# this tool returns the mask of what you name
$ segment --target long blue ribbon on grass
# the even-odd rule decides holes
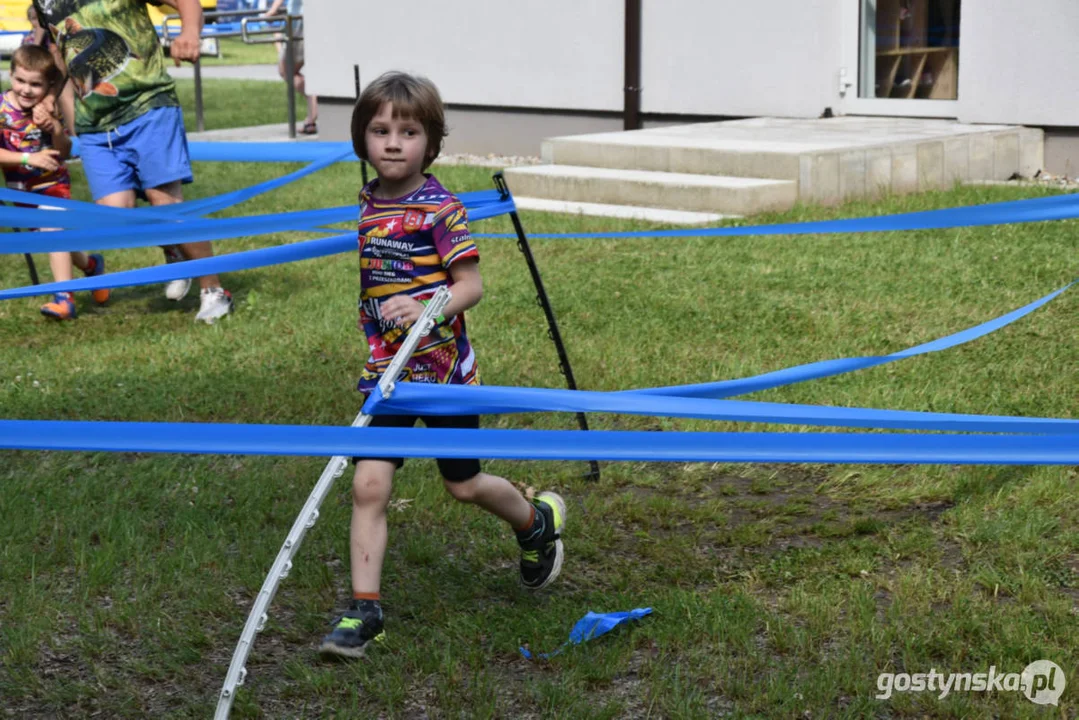
[[[944,337],[884,356],[857,357],[819,361],[770,372],[751,377],[707,383],[639,389],[625,392],[645,394],[716,398],[730,397],[788,385],[809,380],[833,376],[868,368],[927,353],[940,351],[964,344],[994,332],[1022,318],[1052,301],[1077,283],[1078,279],[1027,305],[1004,315]]]
[[[310,160],[310,164],[282,176],[258,183],[249,187],[206,198],[192,200],[165,206],[146,206],[137,208],[134,212],[149,217],[155,216],[172,218],[208,214],[228,208],[296,181],[336,163],[355,157],[350,145],[334,143],[332,148],[319,148],[319,154],[314,157],[300,157],[299,160]],[[73,212],[83,210],[89,213],[99,214],[132,213],[129,209],[106,208],[81,201],[50,198],[28,192],[0,188],[0,200],[30,204],[41,204],[64,208]],[[34,225],[1,223],[10,227],[54,227],[57,225]],[[127,222],[139,222],[132,219]]]
[[[358,213],[356,204],[338,207],[226,218],[203,218],[185,217],[181,222],[174,218],[162,219],[151,227],[140,224],[131,224],[118,227],[103,225],[103,220],[95,215],[94,229],[63,230],[42,235],[12,234],[0,235],[0,254],[19,254],[29,252],[50,252],[92,249],[123,249],[208,240],[220,240],[279,232],[309,230],[336,223],[355,221]],[[460,198],[473,220],[483,219],[511,211],[514,207],[511,200],[503,199],[494,189],[461,194]],[[67,215],[77,214],[39,210],[17,209],[21,212],[36,213],[34,223],[51,223],[45,227],[62,226]]]
[[[639,231],[601,232],[535,233],[528,236],[534,239],[631,239],[648,238],[777,235],[903,231],[955,228],[1072,219],[1079,217],[1079,192],[1065,195],[889,215],[821,221],[729,227],[691,228]],[[517,237],[507,233],[476,235],[492,239]]]
[[[260,455],[477,458],[504,459],[687,462],[780,462],[803,463],[1052,465],[1079,465],[1079,442],[1074,435],[989,435],[842,433],[754,433],[503,430],[470,430],[207,423],[166,423],[0,420],[0,449]]]
[[[749,401],[714,400],[627,392],[599,392],[545,388],[478,386],[398,382],[391,398],[385,399],[373,392],[362,410],[367,414],[439,415],[498,414],[532,412],[594,412],[719,420],[724,421],[886,429],[1079,435],[1079,420],[976,415],[819,406]]]
[[[609,632],[618,626],[644,617],[652,613],[652,608],[639,608],[629,611],[605,613],[598,613],[590,611],[574,625],[570,632],[569,639],[556,650],[549,653],[536,653],[535,656],[545,659],[549,659],[563,652],[565,648],[572,644],[579,644],[601,636]],[[533,653],[523,646],[518,649],[526,659],[533,659]]]
[[[0,291],[0,300],[46,295],[58,292],[78,292],[106,288],[114,288],[161,283],[169,281],[275,265],[356,251],[357,236],[354,231],[346,234],[266,248],[222,255],[209,258],[112,273],[105,275],[10,289]],[[477,221],[503,214],[514,209],[512,200],[500,200],[479,205],[469,211],[470,219]],[[166,238],[159,238],[160,243],[171,242]],[[481,193],[497,193],[493,191],[481,191]]]
[[[38,234],[28,233],[0,235],[0,254],[72,251],[87,249],[110,250],[202,241],[230,239],[281,232],[311,230],[322,226],[357,219],[357,208],[354,204],[339,207],[229,218],[198,218],[182,221],[160,222],[150,227],[134,224],[85,230],[67,230]],[[52,220],[62,213],[50,213]]]

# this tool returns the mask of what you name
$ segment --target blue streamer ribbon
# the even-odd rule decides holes
[[[538,233],[529,235],[534,239],[636,239],[645,238],[785,235],[926,230],[1072,219],[1079,217],[1079,193],[1057,196],[880,216],[821,221],[735,227],[694,228],[644,231],[602,232]],[[485,234],[478,237],[506,239],[517,236],[510,234]]]
[[[382,399],[379,393],[372,393],[364,407],[367,414],[445,415],[498,414],[525,412],[597,412],[746,422],[886,429],[1079,435],[1079,420],[996,416],[818,406],[748,401],[714,400],[624,392],[596,392],[576,390],[398,382],[391,398]]]
[[[256,142],[224,142],[192,141],[188,143],[191,161],[208,162],[310,162],[333,155],[339,158],[337,162],[359,162],[349,141]]]
[[[311,230],[325,225],[353,220],[357,217],[357,207],[352,205],[314,210],[295,211],[254,216],[158,222],[150,228],[135,224],[116,227],[100,227],[89,230],[69,230],[39,234],[12,234],[0,235],[0,254],[71,251],[90,248],[97,250],[124,249],[210,240],[221,240],[281,232]],[[51,219],[55,221],[60,213],[51,213]],[[36,211],[45,215],[50,211]]]
[[[0,420],[0,449],[105,452],[136,452],[366,457],[527,459],[532,460],[776,463],[1079,465],[1079,440],[1073,435],[983,435],[859,433],[748,433],[610,431],[594,432],[526,430],[471,430],[200,423],[166,423]]]
[[[1025,306],[999,317],[953,334],[885,356],[856,357],[814,362],[746,378],[708,383],[632,390],[627,392],[646,394],[720,398],[735,396],[860,370],[931,352],[936,352],[967,343],[1002,328],[1042,307],[1079,282],[1078,278],[1057,290]]]
[[[618,626],[644,617],[652,613],[652,608],[639,608],[629,611],[605,613],[598,613],[590,611],[571,628],[569,640],[557,649],[549,653],[538,653],[535,655],[546,660],[561,653],[569,644],[579,644],[601,636],[609,632]],[[533,654],[523,646],[518,649],[526,659],[533,659]]]
[[[195,260],[67,281],[28,286],[0,291],[0,300],[51,294],[57,292],[77,292],[105,288],[115,288],[150,284],[269,266],[347,252],[356,251],[356,233],[347,234]],[[470,221],[479,221],[510,212],[515,209],[512,199],[502,199],[494,190],[463,194],[459,196],[468,209]],[[166,241],[158,237],[156,244]]]

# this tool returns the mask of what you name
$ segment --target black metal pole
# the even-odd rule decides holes
[[[640,116],[641,74],[641,0],[625,0],[624,86],[624,130],[635,130],[641,127]]]
[[[570,363],[558,326],[557,321],[545,290],[544,285],[521,222],[517,213],[513,211],[509,215],[518,239],[518,248],[525,257],[533,283],[537,293],[537,302],[543,310],[548,324],[548,334],[555,346],[559,361],[559,367],[566,380],[567,387],[574,391],[577,387]],[[495,186],[503,198],[511,196],[502,171],[493,175]],[[588,479],[596,480],[600,479],[600,470],[597,461],[591,460]],[[586,416],[583,412],[577,412],[576,416],[581,429],[586,431],[589,429]]]
[[[39,278],[33,258],[31,253],[24,253],[24,257],[27,265],[32,285],[36,285],[40,284]],[[11,228],[16,232],[20,232],[22,228]],[[7,206],[6,202],[0,202],[0,205]]]
[[[354,77],[356,101],[358,103],[361,93],[360,69],[358,64],[354,64]],[[368,182],[368,174],[366,161],[361,159],[361,176],[363,185],[366,186]]]
[[[32,285],[36,285],[40,284],[39,279],[34,261],[30,253],[23,253],[28,267]]]
[[[284,63],[286,78],[289,139],[296,139],[296,113],[295,90],[295,63],[293,51],[293,16],[286,14],[285,20],[285,44]]]

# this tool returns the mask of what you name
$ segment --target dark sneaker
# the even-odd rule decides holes
[[[88,255],[93,264],[91,268],[85,272],[85,277],[96,277],[105,274],[105,260],[102,254],[98,253]],[[93,300],[99,305],[103,305],[108,302],[110,295],[110,289],[98,289],[92,291]]]
[[[538,590],[544,588],[559,576],[563,562],[563,544],[560,538],[565,522],[566,514],[566,506],[564,500],[558,494],[551,492],[542,492],[535,498],[536,512],[542,514],[544,522],[543,530],[536,537],[523,541],[519,538],[521,549],[520,571],[522,583],[527,590]]]
[[[362,658],[370,645],[383,643],[386,637],[383,627],[383,618],[381,612],[365,614],[351,608],[335,621],[334,630],[323,638],[319,648],[320,655],[352,659]]]

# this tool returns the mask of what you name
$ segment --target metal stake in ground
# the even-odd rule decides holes
[[[345,456],[334,456],[328,463],[294,523],[272,566],[254,602],[233,655],[219,699],[215,715],[216,720],[227,720],[238,686],[243,684],[247,673],[245,664],[257,633],[263,630],[268,618],[267,609],[274,596],[281,581],[288,576],[292,566],[292,560],[308,529],[313,526],[319,515],[319,508],[328,494],[335,479],[344,473],[348,460]],[[377,390],[385,399],[394,391],[395,380],[423,337],[430,333],[451,296],[448,287],[441,287],[434,295],[419,318],[413,326],[378,383]],[[366,427],[371,421],[372,417],[361,412],[352,423],[352,427]]]
[[[36,285],[40,284],[39,278],[33,258],[30,253],[24,253],[24,257],[28,268],[32,285]],[[22,228],[11,228],[16,232],[20,232]],[[0,201],[0,205],[6,206],[6,203]]]
[[[537,266],[521,222],[515,209],[508,213],[518,238],[518,247],[525,257],[537,294],[537,302],[543,310],[548,324],[548,334],[555,345],[559,360],[559,367],[566,380],[567,387],[573,391],[577,388],[568,356],[565,349],[554,313],[552,309]],[[494,183],[503,200],[512,198],[502,172],[498,172],[493,175]],[[592,480],[598,480],[600,476],[599,464],[593,460],[590,464],[590,471],[586,477]],[[583,412],[576,413],[580,429],[588,431],[587,419]]]

